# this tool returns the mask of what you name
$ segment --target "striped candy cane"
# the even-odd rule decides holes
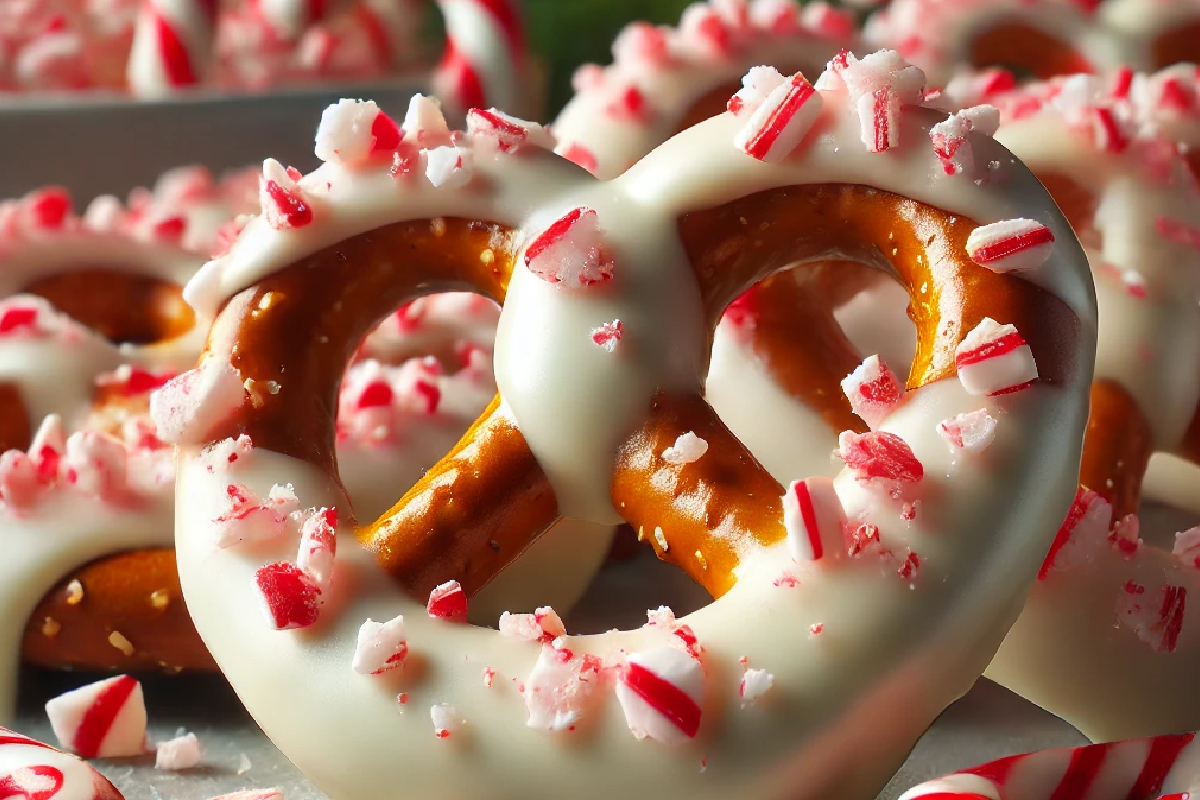
[[[122,796],[111,783],[79,758],[69,755],[28,737],[0,727],[0,798],[35,800],[122,800]]]
[[[1200,800],[1200,742],[1194,742],[1195,733],[1186,733],[1079,747],[1047,750],[1004,758],[928,782],[906,792],[899,800],[1092,800]]]
[[[431,80],[433,92],[461,114],[471,107],[515,109],[525,66],[526,38],[513,0],[436,0],[446,22],[447,42],[444,55]],[[126,77],[135,97],[160,97],[201,82],[212,59],[217,16],[221,0],[145,0],[137,24]],[[314,25],[355,4],[357,0],[254,0],[255,8],[274,35],[282,41],[292,41]],[[382,27],[391,16],[383,12],[385,4],[400,4],[407,0],[378,0],[367,6],[368,16]]]

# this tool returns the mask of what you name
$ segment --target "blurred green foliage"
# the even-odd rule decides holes
[[[629,22],[639,20],[675,25],[684,8],[695,0],[524,0],[524,9],[532,49],[543,62],[549,76],[548,119],[553,117],[572,95],[570,80],[576,68],[583,63],[607,64],[611,62],[611,44],[620,29]]]

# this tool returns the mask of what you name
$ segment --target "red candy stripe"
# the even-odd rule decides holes
[[[76,733],[73,749],[83,758],[93,758],[98,755],[104,740],[125,704],[139,684],[135,679],[127,675],[122,675],[101,691],[84,713]]]
[[[701,708],[688,694],[639,664],[630,661],[626,666],[622,681],[637,695],[689,738],[694,738],[698,734],[701,717]]]

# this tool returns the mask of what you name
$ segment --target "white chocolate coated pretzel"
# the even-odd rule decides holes
[[[427,608],[400,592],[343,525],[333,575],[323,588],[302,631],[274,631],[254,612],[265,566],[312,588],[318,579],[290,565],[297,541],[287,534],[247,547],[218,547],[211,519],[230,482],[265,496],[273,484],[292,483],[304,506],[344,507],[346,499],[325,472],[297,458],[254,446],[226,467],[227,441],[203,450],[204,429],[184,448],[178,485],[177,549],[185,592],[197,627],[251,713],[286,754],[333,797],[386,797],[400,784],[415,797],[525,797],[560,783],[580,798],[651,790],[678,797],[872,797],[937,712],[970,686],[1013,617],[1072,488],[1090,373],[1094,311],[1085,262],[1060,214],[1021,164],[985,136],[972,137],[977,160],[1000,162],[996,184],[983,191],[971,180],[943,174],[927,135],[936,114],[905,105],[885,157],[868,152],[848,94],[831,75],[809,138],[780,163],[761,163],[734,145],[748,119],[727,113],[687,129],[614,181],[600,182],[534,146],[498,153],[495,138],[477,133],[419,153],[400,186],[387,169],[329,163],[283,188],[312,208],[298,226],[279,208],[249,224],[228,256],[207,265],[186,294],[205,313],[220,312],[206,369],[223,370],[237,321],[255,298],[256,284],[336,243],[405,220],[436,237],[455,219],[497,220],[518,228],[521,242],[538,242],[594,210],[615,277],[606,282],[595,245],[578,245],[594,271],[564,273],[600,282],[572,290],[518,265],[507,291],[497,343],[498,415],[528,443],[565,513],[605,523],[619,516],[609,492],[614,453],[659,389],[699,392],[705,358],[704,315],[674,228],[678,216],[778,187],[836,182],[893,191],[984,224],[1032,213],[1057,239],[1047,264],[1027,276],[1071,310],[1078,335],[1062,383],[1036,382],[1013,394],[979,398],[951,377],[914,390],[881,427],[908,444],[924,469],[920,513],[902,523],[900,502],[845,470],[830,487],[852,518],[878,525],[890,546],[921,554],[900,564],[830,552],[828,561],[795,563],[785,541],[745,558],[730,590],[713,604],[679,621],[660,611],[645,628],[590,636],[560,636],[549,645],[445,621],[463,592],[452,584],[434,589]],[[1001,418],[988,460],[952,459],[934,429],[938,421],[982,406]],[[700,467],[715,455],[683,437],[671,448],[673,463]],[[354,674],[355,655],[386,647],[373,663],[404,663],[382,675]],[[650,536],[662,555],[681,547],[671,529]],[[537,687],[563,700],[551,716],[530,693]],[[403,629],[370,627],[400,615]]]

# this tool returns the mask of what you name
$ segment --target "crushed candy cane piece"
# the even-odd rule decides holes
[[[259,182],[259,197],[263,217],[269,226],[276,230],[282,231],[304,227],[313,222],[313,210],[297,181],[300,176],[297,171],[285,168],[275,159],[265,159],[263,166],[263,172]]]
[[[603,248],[603,236],[596,211],[585,207],[577,207],[569,211],[531,239],[525,249],[524,264],[534,274],[551,283],[564,283],[570,286],[586,286],[611,279],[613,274],[613,263],[606,258]]]
[[[1044,581],[1055,569],[1064,569],[1071,566],[1070,559],[1062,558],[1072,541],[1094,541],[1106,536],[1109,530],[1112,514],[1112,505],[1096,492],[1079,487],[1067,516],[1059,528],[1038,574],[1038,581]]]
[[[727,110],[739,118],[753,114],[774,90],[785,83],[788,79],[772,66],[756,66],[750,68],[741,79],[742,87],[728,101]]]
[[[104,499],[116,496],[126,488],[127,452],[123,443],[115,437],[102,431],[85,430],[74,433],[67,439],[65,451],[61,461],[61,469],[67,481],[81,491],[93,497]]]
[[[774,684],[774,675],[766,670],[749,668],[745,670],[739,685],[739,696],[748,703],[754,702],[772,689]]]
[[[624,333],[624,327],[622,321],[618,319],[614,319],[599,326],[591,331],[591,339],[593,343],[610,353],[614,352]]]
[[[374,101],[343,99],[323,110],[316,134],[315,155],[323,161],[336,163],[347,166],[356,166],[368,161],[373,155],[395,151],[404,136],[396,122],[382,112]]]
[[[155,424],[159,439],[170,444],[201,444],[205,442],[210,431],[240,408],[245,398],[245,389],[238,370],[229,363],[208,357],[198,367],[176,376],[150,395],[150,415]]]
[[[493,108],[488,110],[470,109],[467,113],[467,133],[479,141],[486,142],[503,154],[511,152],[526,144],[546,149],[553,149],[554,139],[549,130],[542,125],[517,118]]]
[[[461,729],[462,721],[455,707],[449,704],[442,703],[431,706],[430,715],[433,723],[435,736],[441,739],[448,738]]]
[[[955,362],[960,382],[969,394],[994,396],[1012,393],[1030,386],[1039,377],[1032,352],[1025,340],[1013,325],[1002,325],[986,316],[959,344],[955,351]]]
[[[968,256],[976,263],[998,273],[1032,270],[1042,265],[1049,257],[1054,240],[1053,234],[1047,226],[1034,220],[1019,218],[992,223],[975,228],[969,235],[966,245]]]
[[[336,508],[321,508],[306,517],[301,525],[301,538],[297,561],[297,566],[311,577],[320,588],[327,589],[331,580],[336,552],[336,532],[338,516]]]
[[[909,445],[898,435],[888,432],[876,431],[860,434],[844,430],[839,436],[839,455],[849,468],[854,469],[860,479],[878,479],[910,483],[920,482],[924,475],[924,469]]]
[[[734,138],[734,145],[752,158],[769,163],[779,163],[799,146],[820,115],[823,100],[802,73],[797,72],[783,84],[774,88],[752,113]]]
[[[425,152],[426,164],[426,177],[434,187],[451,190],[465,187],[472,180],[474,169],[471,151],[450,145],[433,148]]]
[[[1200,569],[1200,527],[1193,527],[1176,534],[1172,554],[1176,560],[1188,567]]]
[[[601,661],[593,655],[577,655],[567,649],[544,645],[526,682],[523,696],[528,714],[526,723],[529,727],[552,731],[566,731],[574,729],[595,697],[601,682]]]
[[[188,733],[167,741],[157,743],[156,748],[155,768],[161,770],[175,771],[192,769],[200,763],[202,756],[202,750],[195,733]]]
[[[291,485],[281,486],[277,484],[272,487],[266,500],[262,500],[245,485],[229,483],[226,487],[226,498],[230,505],[229,510],[214,518],[215,543],[218,548],[232,547],[247,542],[265,541],[279,535],[288,529],[290,515],[299,510],[299,502]]]
[[[981,452],[991,444],[996,434],[997,420],[988,413],[986,409],[979,409],[974,411],[962,413],[941,421],[936,426],[937,432],[947,444],[951,452],[965,451],[971,453]]]
[[[17,514],[23,513],[35,506],[42,493],[43,485],[39,480],[37,467],[26,453],[18,450],[11,450],[0,454],[0,498],[8,509]]]
[[[962,174],[973,161],[973,152],[968,134],[975,132],[990,136],[998,129],[1000,118],[998,109],[988,105],[981,105],[954,112],[947,119],[930,127],[929,135],[936,155],[942,164],[944,172],[949,175]]]
[[[121,758],[141,755],[144,751],[147,720],[142,688],[138,681],[127,675],[120,675],[70,691],[46,702],[46,711],[53,730],[62,748],[86,758]]]
[[[360,627],[352,664],[353,672],[364,675],[378,675],[401,666],[407,656],[409,649],[403,616],[399,615],[391,620],[382,623],[367,619]]]
[[[451,133],[441,109],[440,103],[437,99],[416,93],[411,99],[401,126],[405,140],[410,141],[422,148],[431,148],[448,144],[451,139]]]
[[[323,602],[321,588],[308,574],[295,565],[287,562],[273,562],[259,568],[255,574],[255,583],[262,600],[270,622],[276,630],[298,629],[310,626],[317,621]]]
[[[1182,631],[1187,599],[1187,587],[1175,585],[1165,585],[1161,587],[1158,602],[1152,602],[1146,595],[1145,587],[1130,580],[1125,585],[1118,597],[1117,608],[1118,623],[1132,630],[1142,642],[1150,646],[1153,651],[1159,653],[1171,653],[1177,649],[1179,637]]]
[[[791,556],[798,561],[815,561],[822,559],[830,543],[842,540],[842,529],[846,522],[845,511],[830,478],[818,476],[791,482],[783,498],[783,519],[788,538],[788,545]]]
[[[1137,554],[1142,544],[1140,537],[1140,521],[1137,514],[1129,514],[1114,522],[1108,536],[1109,543],[1124,557],[1130,558]]]
[[[684,465],[696,462],[709,450],[708,442],[690,430],[678,436],[673,445],[666,448],[662,453],[662,458],[667,464],[676,465]]]
[[[849,401],[853,412],[863,419],[871,429],[877,429],[890,412],[900,403],[904,396],[905,390],[898,377],[875,354],[867,358],[841,382],[842,390]]]
[[[503,612],[499,620],[498,630],[502,635],[526,641],[551,641],[566,634],[566,629],[562,620],[551,606],[537,608],[534,614],[513,614],[509,612]]]
[[[699,731],[702,715],[701,703],[704,689],[704,674],[700,662],[686,651],[670,646],[659,646],[630,656],[620,670],[615,692],[630,729],[637,738],[649,737],[666,744],[680,744],[694,738]]]
[[[468,606],[466,593],[457,581],[449,581],[434,588],[429,595],[427,606],[427,612],[430,617],[451,622],[466,622]]]

